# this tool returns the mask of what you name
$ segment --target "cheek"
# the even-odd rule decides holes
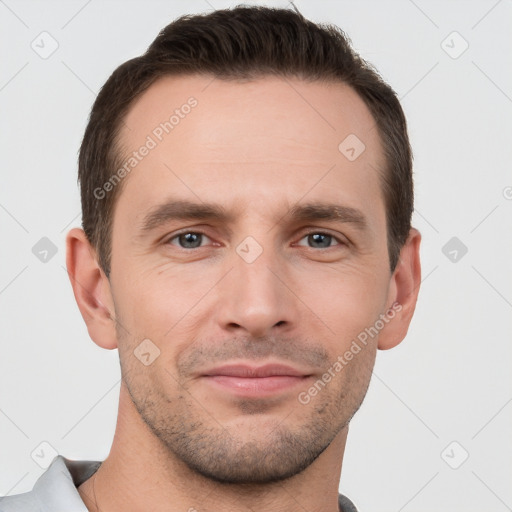
[[[216,307],[228,293],[221,278],[230,267],[212,259],[209,263],[199,261],[185,264],[173,264],[167,263],[148,269],[134,264],[128,272],[130,261],[125,262],[125,274],[116,287],[116,313],[134,339],[152,339],[161,346],[172,345],[174,354],[182,349],[181,345],[204,328],[206,322],[214,324]],[[295,327],[298,332],[315,337],[337,356],[358,334],[375,322],[384,307],[387,291],[386,274],[376,261],[366,259],[366,265],[308,262],[289,262],[287,267],[281,269],[285,280],[294,294],[283,293],[283,300],[293,301],[290,307],[306,314],[297,315],[298,323]]]
[[[118,294],[123,302],[116,304],[116,308],[125,320],[129,329],[151,339],[162,340],[173,338],[173,346],[178,340],[173,337],[173,331],[177,332],[190,321],[190,317],[201,310],[201,302],[218,280],[217,274],[214,270],[203,267],[195,269],[187,265],[185,269],[175,266],[166,265],[161,268],[154,268],[149,271],[141,269],[134,270],[130,275],[137,276],[133,279],[124,279]]]
[[[336,357],[362,332],[375,324],[384,308],[387,295],[387,288],[389,283],[384,276],[384,273],[379,273],[373,266],[373,272],[363,272],[352,269],[322,271],[322,275],[318,274],[314,278],[308,279],[309,285],[303,286],[298,294],[303,302],[311,308],[322,323],[330,329],[322,329],[332,341],[331,348]],[[315,283],[314,287],[311,283]]]

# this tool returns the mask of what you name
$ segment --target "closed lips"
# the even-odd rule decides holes
[[[205,376],[226,376],[242,378],[260,378],[280,376],[307,377],[308,374],[288,366],[272,364],[258,367],[253,367],[245,365],[227,365],[215,368],[204,373]]]

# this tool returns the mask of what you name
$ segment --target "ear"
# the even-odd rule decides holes
[[[408,238],[400,253],[399,261],[392,276],[390,284],[387,303],[389,312],[388,316],[389,320],[379,334],[378,349],[385,350],[392,348],[399,344],[406,336],[415,309],[421,281],[421,269],[419,252],[421,239],[421,234],[417,229],[411,228]]]
[[[76,301],[82,316],[86,324],[91,339],[99,346],[106,349],[113,349],[117,347],[117,339],[115,327],[114,304],[108,279],[99,265],[96,252],[91,245],[82,229],[74,228],[68,234],[66,238],[66,260],[67,268]]]

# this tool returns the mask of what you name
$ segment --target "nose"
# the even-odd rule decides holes
[[[299,315],[299,301],[289,287],[284,263],[280,263],[270,250],[265,250],[256,260],[249,263],[237,254],[234,257],[234,267],[224,279],[224,285],[221,293],[218,319],[220,323],[221,328],[234,334],[249,335],[254,338],[259,338],[278,333],[282,334],[289,331],[297,326]]]

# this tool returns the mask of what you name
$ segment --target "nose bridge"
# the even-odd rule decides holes
[[[236,256],[234,259],[234,274],[238,278],[238,282],[246,286],[241,289],[251,290],[259,294],[253,298],[257,299],[259,295],[263,298],[270,299],[276,296],[279,292],[275,289],[279,284],[275,276],[271,270],[281,266],[278,260],[277,251],[268,242],[264,246],[256,242],[254,238],[250,237],[252,239],[242,242],[236,249]]]

